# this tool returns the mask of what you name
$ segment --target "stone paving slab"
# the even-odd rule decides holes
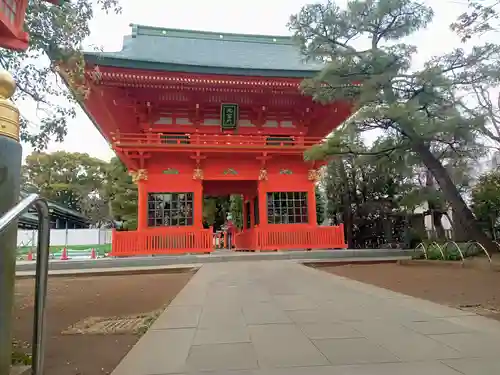
[[[30,370],[30,367],[26,366],[16,366],[12,368],[10,372],[10,375],[27,375]]]
[[[200,264],[191,264],[187,263],[185,264],[165,265],[161,266],[127,267],[94,268],[69,269],[53,270],[49,270],[48,275],[54,277],[77,276],[91,276],[126,275],[139,274],[156,273],[181,271],[191,269],[195,270],[199,268]],[[16,278],[31,278],[36,275],[36,271],[32,270],[26,271],[16,271]]]
[[[144,260],[148,261],[148,264],[153,264],[150,259],[155,260],[159,258],[140,258],[135,266],[133,260],[128,258],[122,259],[101,259],[89,261],[57,261],[61,268],[53,266],[49,267],[49,275],[53,277],[78,276],[87,276],[122,275],[168,272],[176,270],[198,269],[204,261],[196,263],[183,263],[179,257],[174,264],[161,265],[161,261],[156,262],[160,265],[141,265]],[[402,259],[408,259],[409,256],[372,256],[368,257],[364,256],[350,257],[315,258],[310,252],[304,252],[311,257],[292,259],[281,254],[268,253],[272,255],[275,254],[273,260],[279,259],[280,255],[283,259],[299,263],[340,263],[395,262]],[[22,261],[16,263],[16,278],[31,278],[36,275],[35,266],[35,262],[31,262]],[[264,253],[235,253],[234,258],[242,257],[242,261],[254,260],[262,262],[262,256],[269,256]],[[209,260],[212,262],[228,262],[227,258],[221,257]]]
[[[112,375],[306,375],[500,375],[500,323],[471,313],[450,308],[323,272],[289,261],[254,261],[250,262],[204,264],[155,323],[117,367]]]
[[[339,262],[367,261],[371,262],[378,261],[395,261],[411,259],[416,254],[414,250],[392,249],[340,249],[336,250],[319,250],[305,251],[299,250],[271,252],[237,252],[226,250],[217,250],[210,254],[195,254],[151,256],[116,258],[102,258],[94,260],[83,259],[67,260],[50,260],[49,265],[49,271],[64,271],[94,269],[133,268],[156,267],[160,266],[194,264],[201,264],[225,262],[241,262],[271,260],[289,260],[319,262]],[[36,271],[36,261],[16,261],[16,272]]]

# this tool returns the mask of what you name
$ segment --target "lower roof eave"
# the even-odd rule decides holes
[[[86,63],[91,65],[112,67],[128,69],[171,72],[224,75],[247,76],[286,78],[311,78],[320,72],[320,70],[286,70],[260,69],[233,67],[203,66],[180,64],[149,61],[141,61],[124,58],[105,56],[99,55],[92,53],[84,53]]]
[[[80,107],[90,120],[101,135],[106,141],[110,147],[111,149],[111,144],[109,139],[103,131],[95,119],[90,112],[86,107],[83,101],[80,97],[75,91],[69,83],[67,79],[67,76],[59,70],[58,74],[61,78],[63,82],[71,93],[75,99],[75,100]]]

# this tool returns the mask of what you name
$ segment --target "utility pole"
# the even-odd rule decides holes
[[[0,217],[17,204],[20,196],[20,187],[22,156],[22,149],[19,139],[19,109],[9,100],[15,92],[16,86],[14,79],[7,71],[0,71]],[[12,223],[8,229],[0,235],[0,375],[9,374],[11,369],[12,351],[12,330],[14,295],[17,240],[17,221]]]

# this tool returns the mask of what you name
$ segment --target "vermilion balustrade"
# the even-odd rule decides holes
[[[320,142],[324,139],[320,137],[278,136],[232,135],[189,134],[178,134],[146,133],[113,133],[112,136],[113,145],[117,147],[160,148],[188,149],[199,148],[232,148],[279,149],[283,150],[284,147],[296,150],[304,150]]]
[[[212,228],[206,229],[194,229],[190,227],[160,227],[137,231],[113,231],[113,244],[111,256],[130,256],[170,254],[201,253],[212,252],[216,246]],[[280,250],[315,249],[337,249],[346,248],[343,225],[318,227],[299,224],[290,224],[275,226],[257,227],[240,232],[235,235],[235,246],[239,249],[263,251]]]
[[[236,246],[240,249],[247,249],[263,251],[276,250],[309,249],[325,249],[346,248],[343,224],[336,226],[311,226],[299,224],[292,224],[284,225],[282,224],[278,226],[269,225],[264,227],[257,227],[240,232],[236,236]]]
[[[212,229],[196,229],[189,227],[160,227],[137,231],[113,231],[111,256],[128,256],[164,254],[206,253],[213,251],[213,246]]]

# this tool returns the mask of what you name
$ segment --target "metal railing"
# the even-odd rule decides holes
[[[49,257],[50,233],[49,208],[46,201],[37,194],[30,194],[0,218],[0,234],[5,230],[28,209],[32,206],[36,208],[38,215],[38,235],[35,284],[35,300],[33,330],[32,355],[31,375],[43,375],[44,359],[44,332],[46,316],[45,311],[47,288]],[[12,324],[10,321],[6,324]]]
[[[454,254],[449,251],[451,246],[451,249],[456,251],[461,261],[464,262],[466,258],[477,254],[471,251],[474,247],[477,251],[477,253],[484,253],[487,258],[489,263],[491,264],[492,260],[491,256],[486,249],[482,244],[476,241],[471,241],[464,243],[459,244],[454,241],[450,240],[443,244],[440,244],[435,241],[427,245],[423,242],[419,243],[415,249],[415,251],[422,250],[425,259],[429,259],[429,253],[436,250],[441,254],[441,260],[445,260],[450,259],[446,256]],[[495,240],[495,244],[500,248],[500,243],[499,245]]]

